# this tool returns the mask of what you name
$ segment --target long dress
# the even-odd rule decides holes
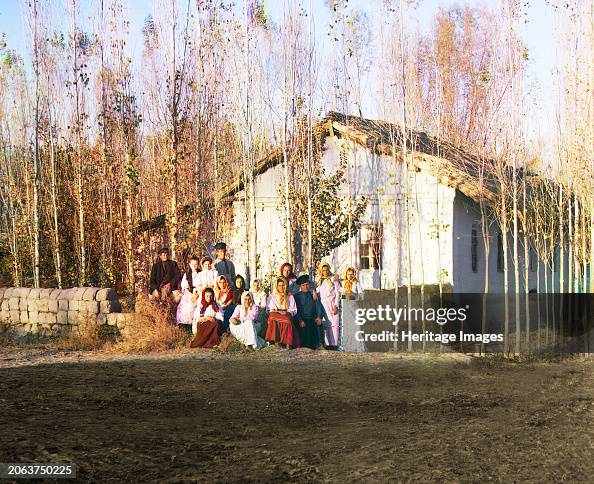
[[[230,319],[236,319],[240,321],[239,325],[231,323],[229,327],[231,334],[240,342],[246,346],[251,346],[255,349],[263,347],[265,343],[258,335],[255,324],[257,320],[259,312],[258,306],[253,305],[247,310],[243,305],[237,305]]]
[[[221,325],[223,319],[223,315],[219,303],[215,303],[217,307],[217,311],[216,312],[210,304],[206,309],[203,314],[199,314],[197,318],[196,315],[193,322],[193,331],[196,335],[189,346],[193,348],[196,347],[211,348],[220,343],[220,335],[222,334]],[[205,321],[198,323],[198,319],[205,316],[215,318],[211,321]]]
[[[299,335],[297,329],[293,323],[293,319],[297,312],[296,302],[292,294],[286,294],[287,301],[286,305],[281,304],[277,294],[272,294],[268,300],[267,308],[269,309],[268,323],[265,340],[272,342],[276,342],[294,347],[299,347]],[[286,313],[277,312],[280,310],[286,310]]]
[[[339,346],[339,328],[340,320],[338,312],[340,298],[341,292],[339,283],[336,281],[329,282],[329,279],[324,279],[318,285],[317,290],[326,315],[326,319],[324,322],[324,329],[326,345],[329,346]],[[338,314],[333,314],[332,309],[333,305],[336,309]]]
[[[196,285],[198,278],[201,273],[196,272],[192,272],[192,280],[193,292],[190,291],[190,285],[187,279],[187,274],[184,274],[181,283],[181,288],[183,293],[179,304],[178,304],[176,316],[176,321],[177,325],[184,324],[188,325],[192,323],[193,316],[196,308],[197,302],[192,300],[195,293],[202,292]]]
[[[260,291],[256,292],[252,290],[251,293],[254,304],[259,308],[259,312],[257,321],[255,322],[256,330],[260,336],[264,337],[266,332],[266,317],[267,295],[265,291],[261,289]]]

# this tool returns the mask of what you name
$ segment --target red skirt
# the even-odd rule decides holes
[[[220,343],[220,325],[218,320],[213,321],[207,321],[198,323],[196,335],[190,344],[191,348],[199,347],[204,348],[212,348]]]
[[[289,345],[295,348],[300,346],[298,330],[293,324],[292,319],[290,315],[276,312],[269,313],[267,329],[265,339],[268,341]]]

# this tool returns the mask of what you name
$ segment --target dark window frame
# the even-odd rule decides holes
[[[502,273],[504,272],[504,265],[503,242],[503,237],[502,233],[498,233],[497,238],[497,272]]]

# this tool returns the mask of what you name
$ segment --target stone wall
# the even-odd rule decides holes
[[[121,312],[122,308],[114,289],[110,288],[84,287],[65,289],[50,289],[15,287],[0,288],[0,323],[9,331],[17,335],[24,335],[28,333],[39,334],[45,336],[58,335],[70,331],[77,331],[83,324],[105,324],[124,329],[126,322],[126,314]]]

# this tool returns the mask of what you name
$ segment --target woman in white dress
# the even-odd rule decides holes
[[[254,304],[251,293],[245,291],[241,297],[241,304],[236,306],[234,311],[230,319],[230,324],[229,328],[232,335],[240,342],[246,346],[256,349],[263,347],[265,343],[262,339],[258,337],[256,326],[259,310],[258,306]]]
[[[260,279],[255,279],[252,283],[251,289],[251,293],[254,304],[261,310],[266,308],[267,299],[267,295],[265,291],[262,286]]]
[[[192,319],[199,297],[201,289],[198,286],[198,281],[200,272],[198,268],[199,264],[197,257],[192,257],[189,262],[189,269],[183,276],[181,283],[182,296],[177,308],[176,319],[176,323],[179,325],[188,325],[192,324]]]
[[[251,293],[254,304],[256,306],[259,308],[259,312],[258,319],[256,323],[256,330],[261,337],[265,336],[266,328],[266,315],[267,295],[265,291],[262,287],[260,279],[256,279],[252,282],[251,289]]]
[[[339,305],[341,293],[341,288],[339,283],[332,274],[328,263],[323,263],[319,266],[318,275],[317,286],[316,290],[318,293],[326,315],[324,323],[325,340],[327,349],[338,350],[339,342],[339,326],[340,322],[339,311]]]
[[[214,289],[215,287],[218,276],[217,270],[213,268],[213,262],[209,255],[201,258],[200,265],[202,269],[199,273],[197,278],[196,285],[198,289],[198,292],[200,295],[205,288],[209,287]]]
[[[344,299],[353,300],[359,300],[363,298],[363,290],[357,278],[355,269],[351,267],[347,267],[343,274],[342,289],[342,295]]]

